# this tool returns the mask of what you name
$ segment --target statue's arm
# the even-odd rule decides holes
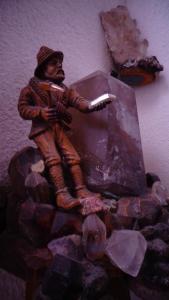
[[[18,110],[20,114],[20,115],[23,119],[30,120],[37,118],[39,118],[41,115],[41,108],[40,106],[36,106],[32,104],[32,100],[31,93],[28,87],[26,87],[21,91],[18,103]]]
[[[78,92],[74,89],[68,89],[66,95],[67,93],[68,104],[69,106],[74,108],[84,113],[88,113],[89,111],[89,104],[90,102],[86,99],[78,94]]]
[[[76,90],[74,89],[69,89],[68,94],[69,107],[70,106],[75,108],[84,113],[90,113],[96,111],[102,110],[106,105],[105,103],[98,104],[97,106],[91,107],[90,104],[91,102],[86,99],[78,94]]]

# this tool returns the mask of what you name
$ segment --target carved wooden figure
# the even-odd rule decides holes
[[[86,188],[84,181],[80,165],[80,158],[64,131],[70,127],[68,125],[71,123],[72,117],[68,110],[69,107],[73,107],[83,113],[87,113],[104,108],[109,101],[91,106],[89,101],[82,97],[73,89],[67,88],[63,83],[65,76],[62,66],[63,58],[63,53],[60,51],[55,51],[45,46],[42,46],[37,55],[37,61],[38,63],[34,73],[34,77],[30,80],[28,85],[22,89],[19,100],[18,107],[19,112],[22,118],[28,120],[32,120],[32,127],[29,138],[33,139],[42,154],[51,179],[56,191],[56,205],[65,209],[70,209],[81,204],[81,199],[95,195]],[[74,184],[76,198],[73,198],[69,193],[63,177],[62,164],[63,157],[68,165]]]

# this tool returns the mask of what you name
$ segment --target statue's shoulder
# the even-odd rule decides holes
[[[27,96],[32,94],[32,90],[30,85],[29,84],[27,85],[22,88],[21,87],[20,94],[20,95],[25,96],[23,95]]]

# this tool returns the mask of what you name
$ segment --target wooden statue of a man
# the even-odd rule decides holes
[[[32,126],[29,138],[33,139],[42,154],[51,179],[54,185],[56,192],[56,205],[65,209],[69,209],[79,205],[82,198],[85,198],[93,195],[85,186],[80,164],[80,157],[69,140],[65,132],[65,128],[71,121],[71,115],[68,111],[68,107],[73,107],[81,112],[86,113],[96,110],[102,109],[107,104],[101,104],[94,108],[90,108],[90,102],[82,97],[73,89],[68,88],[62,83],[65,78],[64,72],[62,68],[63,57],[63,53],[59,51],[55,51],[45,46],[42,46],[37,55],[37,61],[38,63],[34,73],[35,76],[31,79],[28,85],[22,89],[19,100],[18,107],[19,112],[22,118],[28,120],[32,120]],[[68,164],[73,181],[76,194],[76,198],[73,198],[69,193],[64,181],[62,166],[62,156]],[[49,87],[51,83],[57,84],[64,91],[56,90],[55,91],[42,88],[45,84]]]

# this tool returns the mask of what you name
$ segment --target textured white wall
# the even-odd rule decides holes
[[[7,167],[9,160],[14,153],[26,145],[31,144],[27,137],[30,125],[30,122],[21,120],[17,111],[17,103],[20,90],[28,81],[32,75],[36,64],[36,54],[42,44],[49,47],[62,50],[65,55],[64,66],[67,77],[65,83],[69,84],[98,69],[109,72],[111,68],[111,63],[99,17],[100,11],[106,11],[119,4],[124,4],[122,0],[58,0],[0,0],[0,66],[0,126],[1,130],[0,139],[0,181],[5,179],[7,172]]]
[[[159,79],[153,83],[144,87],[135,88],[136,96],[140,127],[142,142],[143,152],[146,170],[150,170],[158,174],[165,185],[169,188],[169,35],[168,31],[169,27],[169,1],[165,0],[161,1],[157,0],[127,0],[127,5],[130,12],[131,16],[137,20],[139,29],[141,30],[143,36],[148,39],[149,42],[148,55],[155,55],[164,66],[164,71],[160,73]]]

